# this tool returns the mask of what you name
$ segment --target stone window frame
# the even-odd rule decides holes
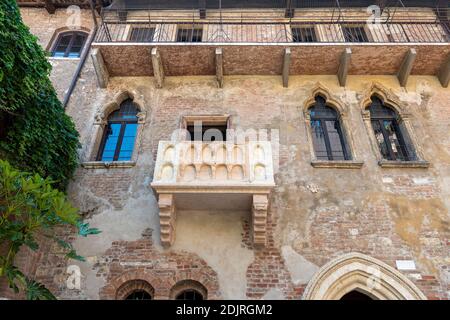
[[[124,90],[114,96],[111,102],[105,104],[99,112],[95,116],[94,123],[93,121],[94,132],[91,137],[90,146],[87,152],[87,159],[82,164],[83,167],[87,169],[106,168],[127,168],[135,166],[138,158],[140,144],[142,139],[144,126],[146,122],[146,112],[143,108],[144,104],[143,100],[137,98],[137,95],[132,92]],[[113,161],[109,162],[101,161],[97,161],[96,159],[105,129],[108,123],[108,116],[113,112],[119,109],[122,102],[128,99],[132,100],[136,105],[139,111],[137,114],[138,120],[138,126],[131,160],[127,161]]]
[[[70,28],[65,26],[60,28],[56,29],[53,34],[45,49],[46,51],[47,52],[51,54],[53,49],[56,45],[61,34],[69,32],[82,32],[87,34],[87,37],[80,53],[80,57],[73,58],[65,57],[57,57],[49,56],[48,59],[55,60],[71,60],[73,61],[80,60],[85,50],[90,50],[89,46],[86,45],[89,43],[90,38],[94,36],[95,35],[91,34],[91,30],[85,27],[81,26],[77,28]]]
[[[425,160],[421,146],[416,136],[411,123],[412,114],[407,111],[407,105],[399,100],[393,92],[378,83],[374,83],[364,92],[361,104],[361,113],[373,152],[380,167],[385,168],[428,168],[430,164]],[[397,121],[402,131],[404,138],[409,140],[412,150],[417,160],[401,161],[384,159],[379,149],[379,146],[374,133],[369,109],[371,105],[372,101],[371,99],[375,94],[382,102],[385,105],[391,108],[397,113]]]
[[[361,168],[365,162],[359,160],[359,156],[356,150],[352,131],[350,130],[349,121],[349,115],[348,108],[330,94],[328,89],[318,82],[312,90],[310,95],[303,104],[303,113],[305,121],[306,133],[310,151],[311,165],[316,168],[334,168],[357,169]],[[337,113],[341,128],[347,147],[347,151],[351,158],[348,160],[321,160],[317,159],[313,143],[310,112],[309,114],[309,109],[315,105],[317,95],[322,96],[326,101],[326,105],[334,109]]]
[[[428,300],[422,292],[407,276],[384,262],[370,256],[357,252],[350,252],[333,259],[321,267],[308,283],[303,293],[302,300],[336,300],[341,298],[347,293],[355,290],[367,295],[373,299],[382,300]],[[375,280],[377,285],[369,285]]]
[[[142,291],[141,290],[146,292],[151,296],[151,300],[155,300],[155,291],[152,285],[151,284],[144,280],[139,279],[136,279],[125,282],[117,289],[115,299],[118,300],[125,300],[128,296],[134,292],[138,291]]]
[[[203,298],[203,300],[207,300],[208,296],[208,291],[206,287],[201,283],[199,281],[188,279],[184,280],[182,280],[177,282],[170,290],[170,294],[169,297],[171,300],[175,300],[177,296],[181,293],[186,290],[194,290],[201,294]]]

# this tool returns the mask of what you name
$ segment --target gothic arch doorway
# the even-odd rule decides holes
[[[363,254],[357,253],[350,253],[339,257],[329,262],[323,266],[309,282],[304,292],[303,299],[308,300],[335,300],[351,298],[353,297],[386,300],[426,300],[425,296],[411,280],[392,267],[381,261]]]

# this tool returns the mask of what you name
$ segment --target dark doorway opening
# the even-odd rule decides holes
[[[356,290],[353,290],[344,295],[340,300],[349,300],[360,301],[364,301],[373,300],[372,298],[367,295],[360,292]]]

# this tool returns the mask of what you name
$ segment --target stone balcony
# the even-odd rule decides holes
[[[228,142],[198,142],[184,141],[180,142],[160,141],[159,144],[152,186],[159,196],[161,242],[163,246],[169,246],[175,241],[176,210],[248,210],[252,212],[253,238],[254,246],[264,246],[266,242],[266,234],[267,212],[269,204],[269,195],[274,185],[272,150],[270,142],[266,141],[247,142],[243,144],[236,144]]]

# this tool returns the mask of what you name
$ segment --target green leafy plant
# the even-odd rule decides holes
[[[64,191],[77,165],[77,151],[79,147],[78,134],[72,121],[65,113],[49,78],[51,66],[47,60],[46,54],[38,43],[36,38],[23,23],[15,0],[1,0],[0,5],[0,157],[8,159],[14,166],[27,171],[39,173],[43,177],[49,177],[55,182],[54,186]]]
[[[58,238],[55,234],[55,228],[65,225],[75,227],[78,231],[78,235],[85,237],[94,234],[99,234],[99,230],[95,228],[90,228],[88,224],[82,222],[76,208],[68,202],[64,193],[52,187],[52,181],[48,178],[44,179],[37,174],[30,174],[15,169],[6,161],[0,159],[0,243],[7,244],[6,255],[0,255],[0,277],[6,277],[9,285],[16,293],[23,289],[27,299],[54,299],[53,294],[43,285],[24,275],[14,264],[14,257],[24,245],[34,251],[38,250],[39,246],[36,236],[41,236],[57,243],[64,250],[66,258],[84,261],[83,257],[79,256],[71,244],[63,239]]]

